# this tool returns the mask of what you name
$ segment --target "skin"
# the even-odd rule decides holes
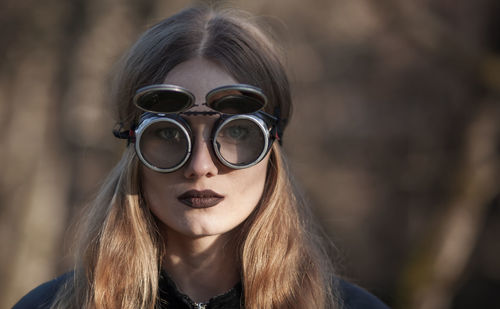
[[[269,158],[269,154],[258,164],[247,169],[234,170],[222,165],[217,159],[211,148],[210,135],[216,116],[186,116],[194,135],[193,152],[188,162],[179,170],[172,173],[158,173],[142,165],[141,174],[145,199],[152,212],[157,218],[166,243],[167,252],[163,266],[181,290],[197,302],[203,302],[216,295],[223,293],[234,286],[239,280],[239,273],[233,246],[229,242],[231,232],[249,216],[258,204],[263,192]],[[211,90],[219,86],[239,83],[228,72],[214,62],[201,58],[195,58],[180,64],[170,71],[166,77],[164,83],[178,85],[190,90],[195,96],[197,105],[204,103],[206,94]],[[224,196],[223,200],[214,207],[198,209],[191,208],[179,201],[176,197],[191,189],[200,190],[212,190]],[[196,111],[208,110],[207,106],[195,106],[190,109]]]

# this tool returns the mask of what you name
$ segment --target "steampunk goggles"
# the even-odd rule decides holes
[[[209,111],[187,111],[195,105],[195,96],[188,90],[177,85],[158,84],[144,87],[139,89],[133,99],[134,104],[146,113],[141,115],[137,126],[129,131],[114,131],[116,137],[127,139],[135,145],[136,153],[143,164],[152,169],[159,172],[172,172],[181,168],[189,159],[191,155],[194,141],[193,134],[186,116],[214,116],[218,117],[212,128],[210,141],[215,155],[222,164],[234,169],[241,169],[250,167],[260,162],[269,151],[275,139],[279,140],[278,125],[278,118],[262,111],[267,103],[267,98],[259,88],[244,84],[229,85],[216,88],[210,91],[206,96],[205,105],[209,107]]]

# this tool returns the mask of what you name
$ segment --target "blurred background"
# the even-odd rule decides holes
[[[230,4],[267,18],[266,25],[276,33],[288,55],[287,64],[292,82],[295,105],[294,115],[285,137],[285,147],[293,170],[322,223],[338,249],[336,259],[339,274],[366,288],[394,308],[500,308],[500,103],[500,3],[496,0],[404,0],[273,0],[239,1]],[[2,0],[0,7],[0,119],[2,133],[0,150],[0,307],[9,308],[28,291],[71,267],[72,223],[82,207],[93,199],[103,179],[119,158],[124,142],[112,138],[113,114],[107,103],[109,72],[121,54],[147,27],[189,5],[192,1],[128,0]]]

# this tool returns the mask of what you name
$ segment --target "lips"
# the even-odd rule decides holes
[[[177,197],[180,202],[190,207],[195,208],[205,208],[212,207],[216,205],[224,199],[225,197],[211,190],[204,190],[200,191],[196,190],[189,190]]]

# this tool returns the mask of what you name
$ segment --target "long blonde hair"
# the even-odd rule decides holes
[[[133,148],[129,146],[118,164],[109,175],[96,200],[89,208],[81,229],[74,276],[60,289],[52,308],[154,308],[158,306],[158,285],[164,244],[153,217],[141,195],[138,161]],[[271,154],[264,192],[258,206],[236,231],[234,241],[238,251],[245,308],[336,308],[338,303],[333,282],[333,268],[324,241],[317,232],[308,207],[294,189],[280,144],[274,143]],[[269,97],[270,104],[266,108],[268,112],[281,114],[280,130],[284,129],[291,107],[289,84],[282,64],[279,50],[260,29],[239,13],[201,6],[185,10],[161,22],[144,33],[125,56],[116,74],[114,96],[120,124],[131,129],[140,113],[132,106],[131,99],[135,90],[144,85],[162,82],[166,75],[175,65],[194,57],[204,57],[220,64],[240,82],[254,85],[263,89]]]

